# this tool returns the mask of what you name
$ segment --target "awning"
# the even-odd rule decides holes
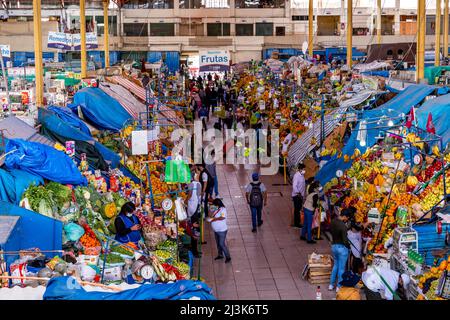
[[[111,79],[111,82],[118,84],[127,89],[136,96],[142,101],[146,101],[146,95],[145,90],[143,87],[139,86],[131,81],[121,76],[111,76],[113,77],[107,79]]]
[[[144,104],[137,99],[126,89],[120,85],[112,83],[101,82],[99,86],[100,89],[113,98],[119,102],[133,118],[138,119],[140,113],[146,112],[146,108]]]

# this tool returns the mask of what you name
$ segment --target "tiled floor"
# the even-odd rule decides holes
[[[263,217],[264,223],[256,234],[251,232],[251,215],[245,200],[243,187],[248,183],[252,172],[251,167],[224,165],[218,165],[219,192],[227,208],[228,216],[228,229],[227,242],[232,258],[232,263],[225,264],[224,260],[214,261],[217,252],[213,234],[208,223],[205,227],[205,239],[208,243],[202,246],[201,275],[209,286],[213,288],[215,296],[219,299],[241,299],[245,300],[272,299],[315,299],[316,287],[301,279],[301,273],[310,252],[329,253],[330,247],[327,240],[322,240],[312,246],[299,239],[299,230],[290,227],[292,211],[292,201],[290,195],[291,186],[272,184],[283,184],[283,177],[279,175],[261,177],[269,192],[275,192],[282,193],[268,198],[268,205],[264,208]],[[323,299],[333,299],[336,293],[327,291],[327,284],[322,284],[321,288]]]

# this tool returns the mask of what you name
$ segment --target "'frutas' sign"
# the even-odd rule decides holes
[[[222,72],[229,71],[230,67],[229,65],[230,61],[229,51],[207,50],[209,51],[200,51],[199,56],[199,67],[200,65],[199,72]]]

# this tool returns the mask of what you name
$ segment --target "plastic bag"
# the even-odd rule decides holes
[[[71,241],[78,241],[84,234],[85,233],[84,228],[79,225],[75,223],[70,223],[66,225],[65,224],[64,229],[65,233],[67,238]]]
[[[175,209],[177,216],[178,221],[183,221],[187,219],[188,218],[187,215],[185,206],[182,198],[178,197],[175,201]]]
[[[174,183],[190,183],[191,181],[191,172],[188,165],[182,160],[169,160],[166,162],[165,173],[165,182]]]

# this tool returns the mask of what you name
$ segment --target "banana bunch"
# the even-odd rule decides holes
[[[124,138],[130,137],[129,136],[132,134],[133,128],[134,130],[133,126],[127,126],[121,133],[121,137]]]
[[[449,153],[444,156],[446,157],[444,157],[446,162],[450,162],[450,153]]]
[[[434,145],[432,149],[433,154],[437,157],[440,157],[440,151],[438,146],[436,145]]]
[[[351,157],[352,160],[358,158],[360,155],[361,157],[361,152],[357,147],[354,151],[353,155]]]
[[[411,186],[414,187],[419,183],[418,179],[414,176],[408,176],[407,181],[406,179],[407,186]]]

